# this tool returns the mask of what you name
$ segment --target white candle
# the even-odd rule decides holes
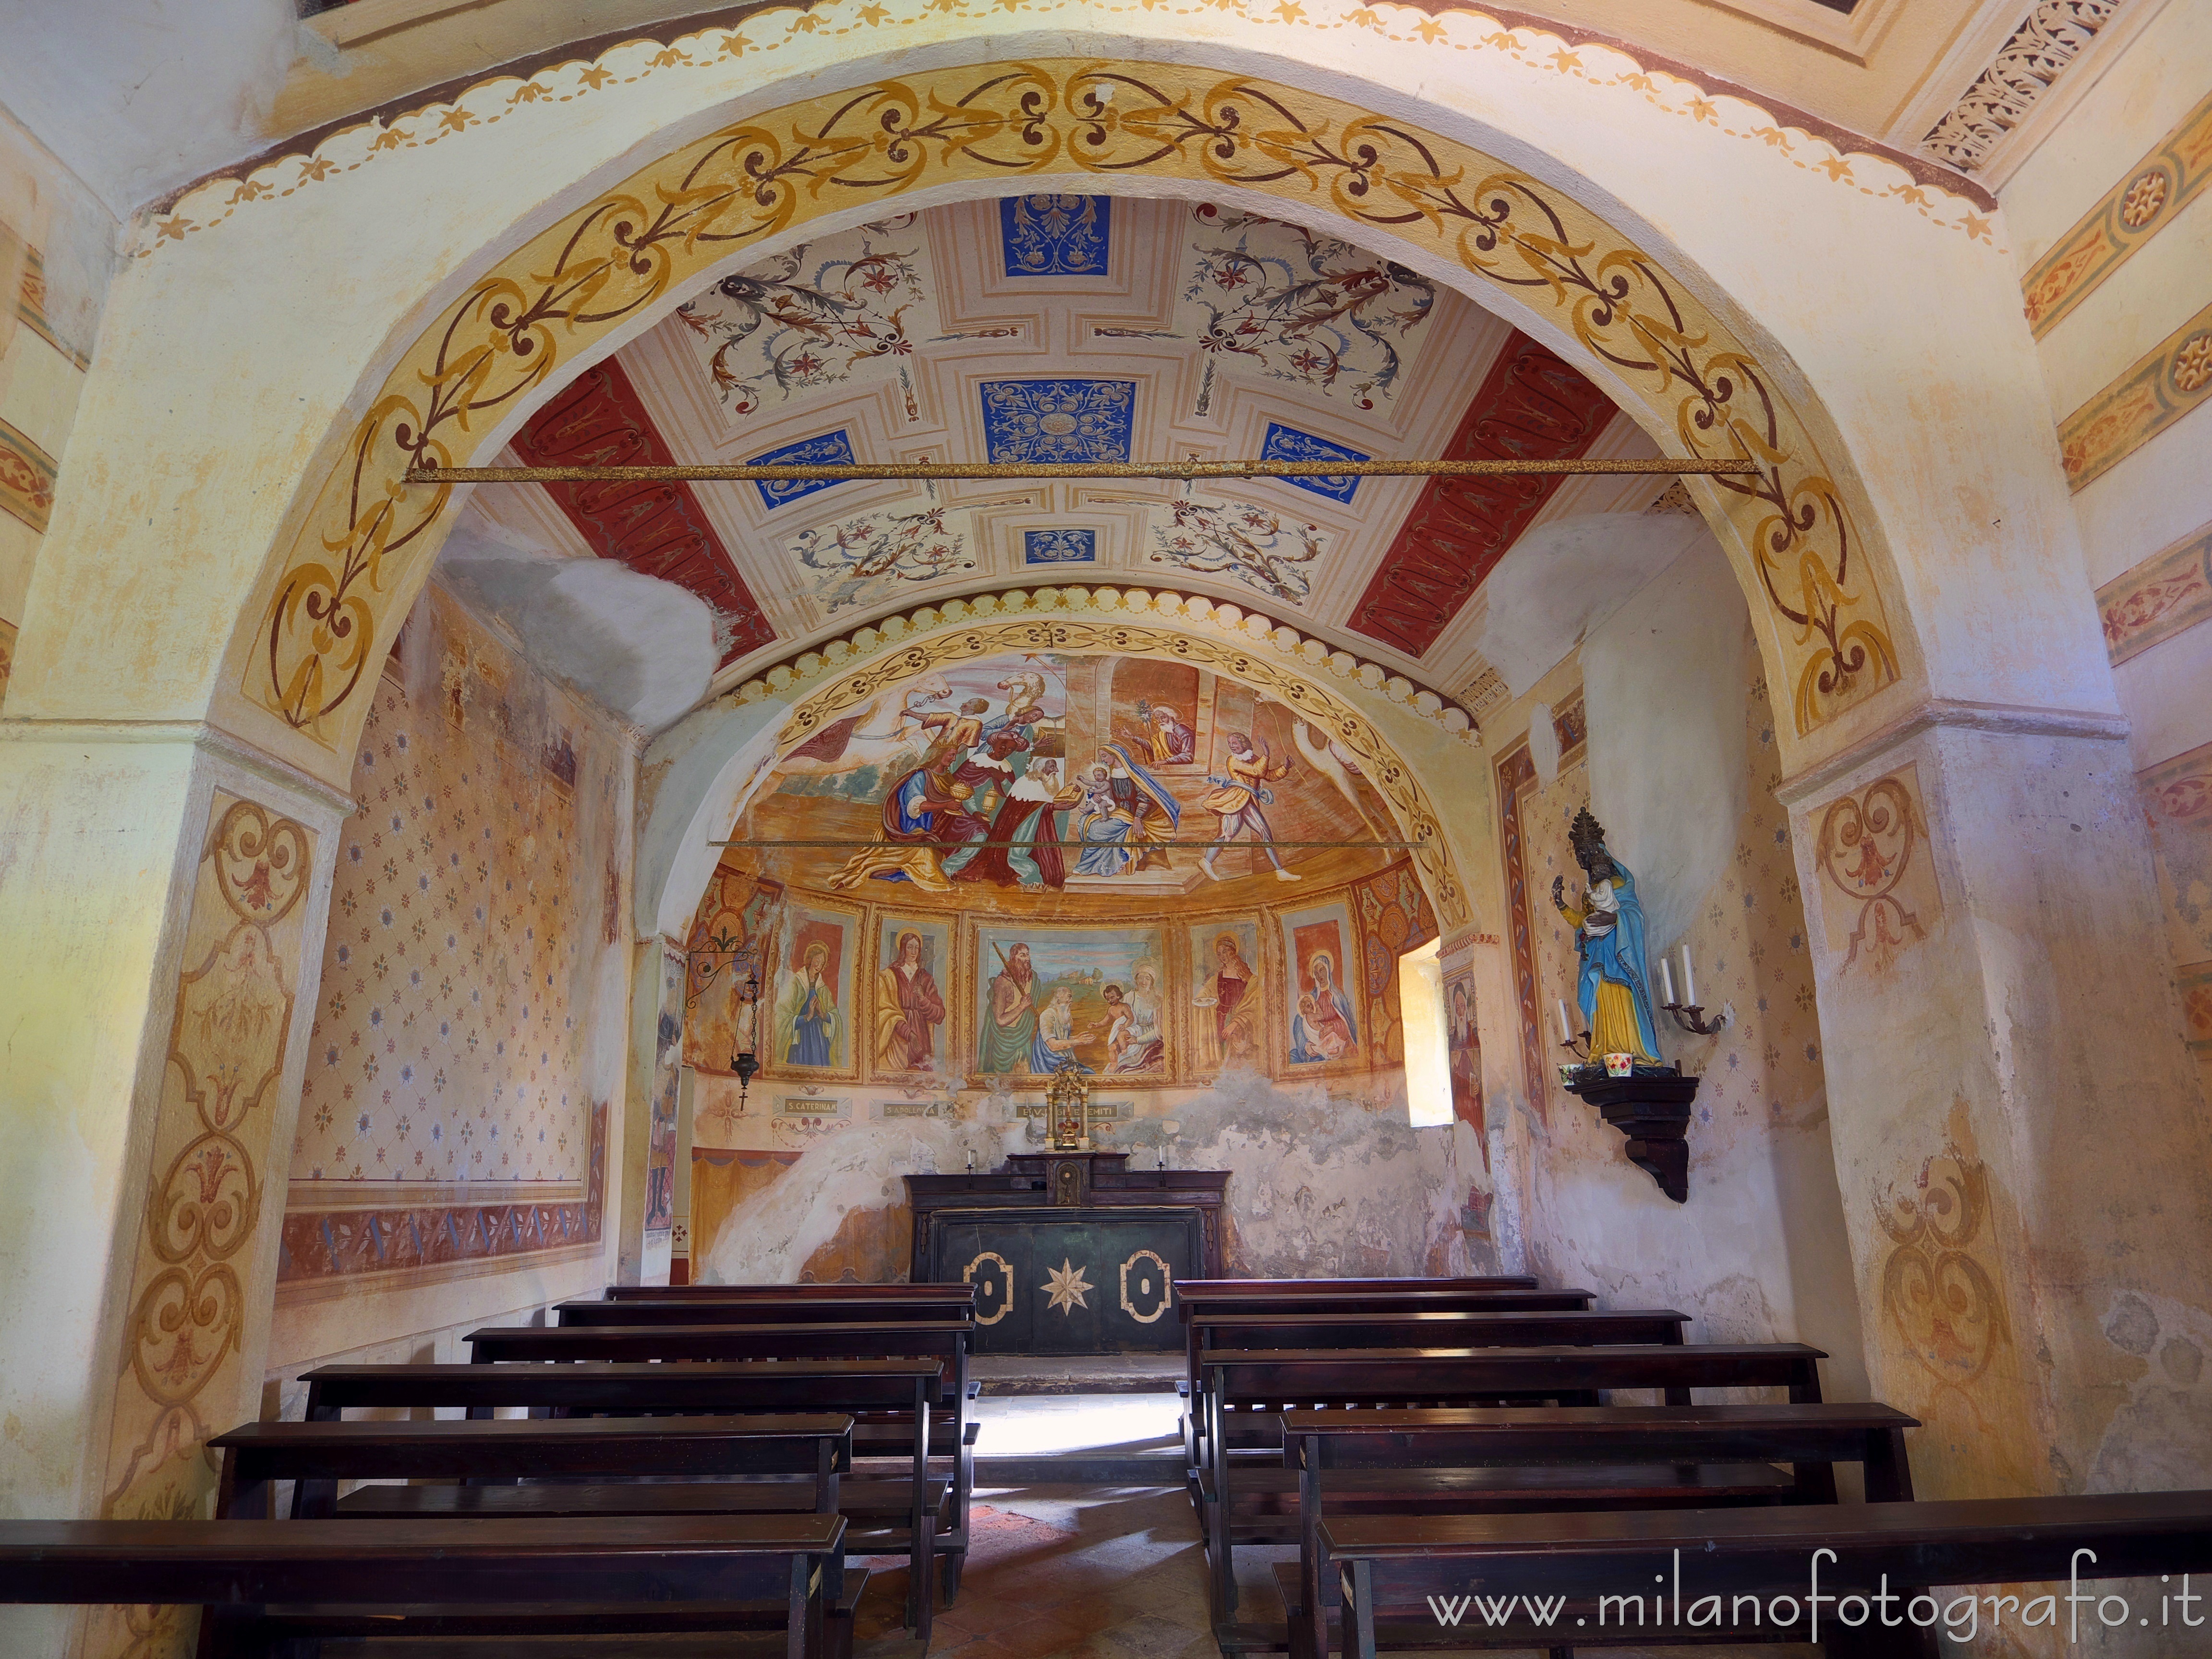
[[[1684,967],[1684,987],[1686,1006],[1698,1006],[1694,981],[1694,974],[1690,949],[1686,943],[1682,948],[1682,957]]]
[[[1676,1002],[1669,959],[1662,956],[1661,964],[1663,1005],[1668,1006],[1676,1006]]]
[[[1562,1043],[1571,1043],[1574,1035],[1569,1023],[1566,1005],[1562,998],[1556,1000],[1557,1014]]]

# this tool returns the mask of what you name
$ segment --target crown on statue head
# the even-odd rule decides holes
[[[1570,827],[1570,842],[1578,864],[1587,866],[1595,856],[1605,851],[1605,836],[1602,827],[1586,805],[1579,808]]]

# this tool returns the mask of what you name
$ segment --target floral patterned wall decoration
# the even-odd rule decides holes
[[[1188,281],[1178,304],[1178,326],[1199,340],[1208,358],[1197,410],[1207,414],[1216,394],[1216,372],[1287,383],[1363,410],[1389,404],[1413,354],[1435,300],[1434,286],[1409,270],[1336,239],[1261,216],[1201,204],[1194,208]]]
[[[361,808],[342,828],[322,978],[293,1154],[284,1279],[434,1261],[453,1255],[426,1246],[398,1262],[358,1213],[335,1241],[327,1221],[334,1208],[487,1183],[554,1207],[503,1218],[462,1255],[580,1243],[597,1230],[585,1209],[600,1181],[589,1053],[605,953],[620,950],[627,807],[625,737],[611,716],[550,683],[440,587],[426,591],[378,691],[356,763],[352,792]],[[406,1236],[404,1218],[383,1228]]]
[[[908,376],[914,343],[939,332],[936,303],[922,235],[913,215],[902,216],[799,245],[767,263],[730,276],[675,313],[726,413],[732,422],[833,385],[859,386]]]
[[[1322,527],[1251,503],[1178,499],[1149,514],[1152,545],[1150,561],[1207,575],[1227,575],[1278,601],[1301,605],[1312,592],[1316,565],[1328,549],[1328,536]]]

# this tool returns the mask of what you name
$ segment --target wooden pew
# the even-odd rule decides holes
[[[1370,1411],[1407,1407],[1489,1408],[1506,1404],[1597,1407],[1608,1389],[1660,1389],[1672,1404],[1687,1406],[1692,1388],[1780,1388],[1792,1403],[1818,1403],[1820,1350],[1800,1345],[1640,1345],[1437,1350],[1208,1351],[1201,1356],[1202,1382],[1198,1401],[1206,1412],[1206,1462],[1194,1480],[1194,1495],[1208,1545],[1215,1617],[1234,1646],[1247,1639],[1231,1622],[1236,1602],[1233,1550],[1237,1544],[1296,1542],[1298,1536],[1290,1505],[1297,1480],[1283,1468],[1282,1413],[1322,1406]]]
[[[2052,1583],[2057,1639],[2100,1614],[2094,1590],[2069,1607],[2070,1581],[2179,1576],[2212,1571],[2212,1491],[2044,1498],[1537,1516],[1352,1516],[1323,1520],[1320,1544],[1339,1572],[1344,1601],[1342,1659],[1406,1648],[1541,1648],[1560,1656],[1577,1647],[1808,1639],[1813,1612],[1829,1659],[1936,1659],[1936,1631],[1913,1613],[1920,1591],[1954,1586],[2005,1586],[2003,1595],[1974,1598],[1978,1629],[2020,1627],[2034,1601],[2021,1587]],[[1494,1600],[1455,1626],[1441,1625],[1428,1600],[1466,1595],[1521,1597],[1516,1620],[1490,1626]],[[1820,1594],[1860,1599],[1856,1625],[1841,1618],[1848,1604],[1808,1607],[1814,1553],[1820,1551]],[[2170,1632],[2173,1603],[2136,1605],[2123,1618]],[[1660,1604],[1650,1624],[1630,1625],[1625,1598],[1642,1593]],[[1718,1596],[1719,1626],[1688,1625],[1704,1596]],[[1565,1601],[1540,1624],[1524,1611],[1530,1596]],[[1674,1587],[1679,1568],[1683,1623],[1674,1623]],[[1789,1624],[1773,1616],[1780,1596],[1793,1601]],[[1962,1598],[1932,1597],[1940,1620]],[[2179,1583],[2159,1587],[2162,1597],[2177,1596]],[[1757,1626],[1747,1602],[1759,1598]]]
[[[1203,1398],[1203,1356],[1208,1350],[1426,1348],[1680,1343],[1688,1316],[1672,1310],[1507,1312],[1400,1312],[1387,1306],[1371,1313],[1193,1313],[1187,1333],[1188,1382],[1191,1397],[1184,1424],[1186,1462],[1193,1480],[1207,1462],[1208,1409]]]
[[[836,1507],[848,1519],[847,1551],[860,1555],[904,1554],[912,1588],[930,1584],[940,1522],[949,1522],[950,1482],[929,1478],[928,1460],[933,1439],[940,1455],[957,1457],[957,1437],[932,1422],[943,1389],[943,1361],[928,1358],[713,1363],[676,1364],[577,1363],[553,1365],[439,1364],[324,1366],[304,1374],[308,1422],[339,1421],[346,1410],[458,1408],[484,1417],[501,1407],[565,1414],[602,1413],[621,1417],[656,1413],[815,1411],[899,1419],[855,1424],[851,1443],[856,1455],[904,1455],[911,1461],[903,1480],[845,1479],[839,1486]],[[356,1508],[404,1502],[413,1513],[463,1503],[462,1493],[493,1494],[513,1488],[414,1488],[408,1500],[355,1494]],[[910,1596],[909,1623],[918,1626],[922,1609]],[[482,1496],[467,1500],[482,1507],[495,1499]]]
[[[275,1483],[295,1481],[292,1517],[589,1519],[672,1514],[838,1513],[840,1476],[851,1468],[852,1418],[840,1414],[453,1421],[256,1422],[210,1440],[222,1455],[216,1519],[268,1519]],[[831,1656],[849,1652],[852,1609],[866,1576],[848,1592],[842,1552],[827,1570],[823,1592]],[[458,1487],[370,1486],[337,1500],[338,1482],[395,1480],[524,1482]],[[801,1476],[798,1486],[745,1477]],[[916,1632],[927,1637],[928,1608],[924,1600]]]
[[[659,1635],[648,1645],[606,1649],[605,1659],[687,1659],[702,1652],[779,1651],[785,1659],[808,1659],[818,1646],[825,1569],[842,1547],[842,1519],[814,1514],[642,1518],[607,1521],[304,1521],[273,1526],[264,1521],[0,1521],[0,1601],[21,1603],[197,1605],[218,1610],[203,1650],[214,1659],[261,1651],[269,1635],[301,1633],[315,1607],[359,1608],[363,1614],[333,1617],[330,1629],[377,1638],[473,1632],[501,1635],[501,1654],[528,1655],[531,1638],[562,1638],[580,1632],[730,1631],[771,1624],[780,1637],[739,1644],[723,1633],[706,1643]],[[352,1650],[365,1658],[421,1648],[372,1639]],[[420,1611],[437,1605],[469,1610],[449,1616]]]
[[[1530,1274],[1463,1277],[1331,1278],[1239,1279],[1194,1279],[1179,1282],[1178,1287],[1216,1289],[1258,1295],[1278,1294],[1298,1295],[1315,1289],[1387,1292],[1401,1289],[1533,1290],[1540,1288],[1539,1281]]]
[[[937,1358],[944,1363],[945,1381],[933,1407],[945,1413],[949,1446],[940,1453],[933,1435],[931,1453],[951,1457],[953,1492],[951,1523],[935,1539],[947,1606],[956,1598],[968,1547],[968,1519],[974,1472],[973,1448],[977,1426],[967,1411],[969,1323],[964,1321],[799,1325],[665,1325],[558,1328],[482,1328],[465,1335],[474,1364],[566,1362],[732,1361],[779,1359]],[[860,1441],[863,1455],[906,1455],[909,1443],[895,1425],[865,1425]]]
[[[851,1297],[832,1302],[745,1297],[627,1298],[620,1300],[572,1300],[555,1305],[555,1313],[560,1327],[684,1323],[763,1324],[973,1322],[973,1287],[962,1286],[958,1296],[890,1301]]]
[[[1186,1333],[1186,1376],[1182,1391],[1187,1398],[1194,1398],[1199,1382],[1198,1357],[1203,1346],[1205,1328],[1221,1316],[1241,1314],[1413,1311],[1445,1312],[1531,1312],[1587,1310],[1594,1293],[1582,1290],[1547,1291],[1518,1285],[1499,1287],[1489,1279],[1408,1280],[1190,1281],[1176,1285],[1177,1310]],[[1197,1468],[1203,1455],[1200,1418],[1194,1412],[1185,1414],[1184,1429],[1187,1466]]]
[[[849,1302],[887,1303],[959,1301],[972,1310],[976,1295],[975,1286],[963,1283],[838,1283],[826,1284],[694,1284],[679,1286],[607,1285],[605,1294],[605,1300],[744,1300],[826,1303]]]
[[[1293,1631],[1290,1650],[1303,1656],[1325,1655],[1336,1582],[1319,1540],[1323,1520],[1353,1514],[1401,1516],[1698,1508],[1757,1503],[1835,1504],[1835,1462],[1862,1464],[1867,1502],[1910,1502],[1913,1494],[1904,1435],[1917,1420],[1881,1404],[1804,1404],[1287,1412],[1282,1416],[1285,1469],[1297,1477],[1299,1562],[1277,1567]],[[1785,1482],[1774,1465],[1793,1466]]]

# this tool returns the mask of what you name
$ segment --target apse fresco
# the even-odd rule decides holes
[[[1166,954],[1162,931],[1156,927],[1054,928],[1016,924],[978,928],[975,1073],[1026,1079],[1073,1066],[1083,1073],[1123,1080],[1166,1081],[1171,1074],[1164,994]]]
[[[775,950],[775,969],[768,1024],[767,1066],[778,1075],[853,1075],[854,1069],[854,996],[855,944],[860,917],[856,913],[794,902],[787,906]]]
[[[894,683],[792,750],[751,798],[694,923],[687,1054],[714,1083],[702,1119],[718,1139],[756,1139],[726,1082],[743,1021],[726,963],[738,947],[762,951],[759,1055],[772,1075],[811,1087],[881,1084],[922,1111],[935,1096],[988,1082],[1029,1091],[1063,1065],[1136,1091],[1203,1085],[1240,1069],[1280,1079],[1386,1071],[1401,1062],[1394,982],[1378,997],[1367,969],[1434,936],[1436,924],[1388,809],[1353,755],[1259,690],[1179,659],[1036,651],[940,663]]]
[[[1358,961],[1350,950],[1356,939],[1348,908],[1340,901],[1305,909],[1285,912],[1279,918],[1290,978],[1285,998],[1288,1027],[1286,1060],[1291,1067],[1364,1066],[1361,1012],[1347,979],[1347,964]]]
[[[878,1076],[902,1073],[936,1074],[945,1070],[945,1036],[949,996],[953,991],[951,931],[944,919],[881,912],[876,920],[876,969],[872,1018],[872,1069]]]
[[[825,728],[792,753],[746,815],[745,837],[848,842],[852,847],[775,848],[765,855],[773,879],[875,904],[984,909],[1002,904],[1060,914],[1115,915],[1133,902],[1225,905],[1237,896],[1282,903],[1302,884],[1334,885],[1395,862],[1393,820],[1352,757],[1284,705],[1184,663],[1044,653],[989,657],[925,672]]]

